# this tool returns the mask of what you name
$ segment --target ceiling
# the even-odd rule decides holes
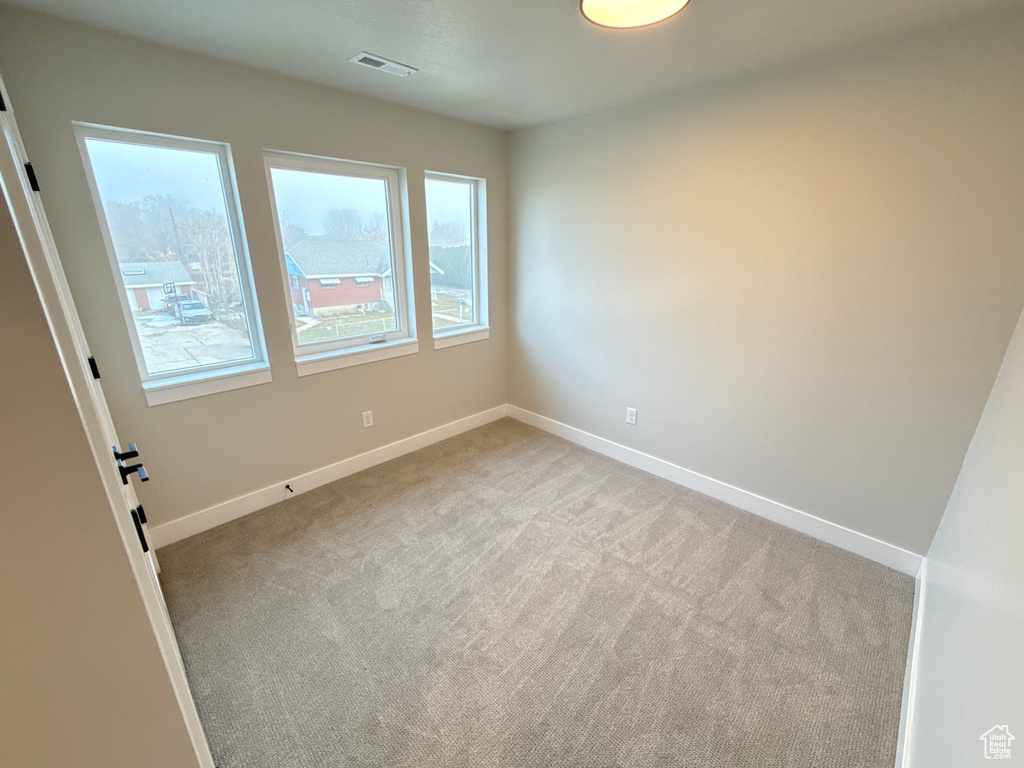
[[[1016,4],[1019,0],[695,0],[682,13],[662,24],[638,30],[610,30],[590,25],[579,13],[577,0],[146,0],[15,0],[13,4],[193,51],[497,127],[512,128],[548,122],[820,52],[937,23],[992,7]],[[347,62],[362,49],[416,67],[421,71],[403,79]]]

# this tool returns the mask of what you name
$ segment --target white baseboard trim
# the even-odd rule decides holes
[[[150,543],[155,550],[282,501],[288,497],[299,494],[478,427],[507,416],[507,405],[502,405],[406,438],[238,497],[160,525],[149,527]],[[287,483],[295,493],[290,493],[284,488]]]
[[[689,488],[828,543],[909,575],[916,576],[922,560],[920,555],[864,534],[714,479],[663,460],[513,405],[508,405],[508,416],[629,465]]]
[[[926,590],[927,557],[923,557],[915,585],[915,595],[907,662],[905,675],[895,764],[895,768],[910,768],[912,757],[912,735],[911,728],[914,721],[916,694]]]
[[[641,452],[512,405],[501,405],[484,411],[235,498],[160,525],[149,527],[149,538],[154,549],[166,546],[312,489],[502,418],[506,415],[624,463],[694,490],[910,575],[917,575],[922,562],[921,556],[898,547]],[[288,483],[295,493],[290,495],[284,487]]]

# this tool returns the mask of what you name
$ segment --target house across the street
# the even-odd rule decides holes
[[[131,310],[135,312],[141,311],[162,310],[168,292],[164,287],[173,285],[178,295],[190,296],[196,283],[190,276],[184,265],[177,261],[165,261],[161,262],[128,262],[118,263]]]
[[[358,240],[324,236],[308,236],[289,247],[285,255],[291,298],[297,315],[317,315],[358,312],[366,310],[391,310],[393,306],[393,289],[389,245],[386,240]],[[444,274],[442,270],[430,263],[431,272]]]

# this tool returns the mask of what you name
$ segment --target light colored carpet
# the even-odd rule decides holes
[[[913,596],[913,579],[518,423],[506,419],[286,501],[160,551],[165,593],[202,720],[219,768],[461,767],[741,766],[893,766]]]

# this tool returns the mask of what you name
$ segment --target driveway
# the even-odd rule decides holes
[[[135,317],[139,338],[150,373],[157,373],[204,365],[248,359],[252,357],[251,343],[246,335],[220,322],[212,321],[197,325],[183,326],[175,319],[162,314]]]

